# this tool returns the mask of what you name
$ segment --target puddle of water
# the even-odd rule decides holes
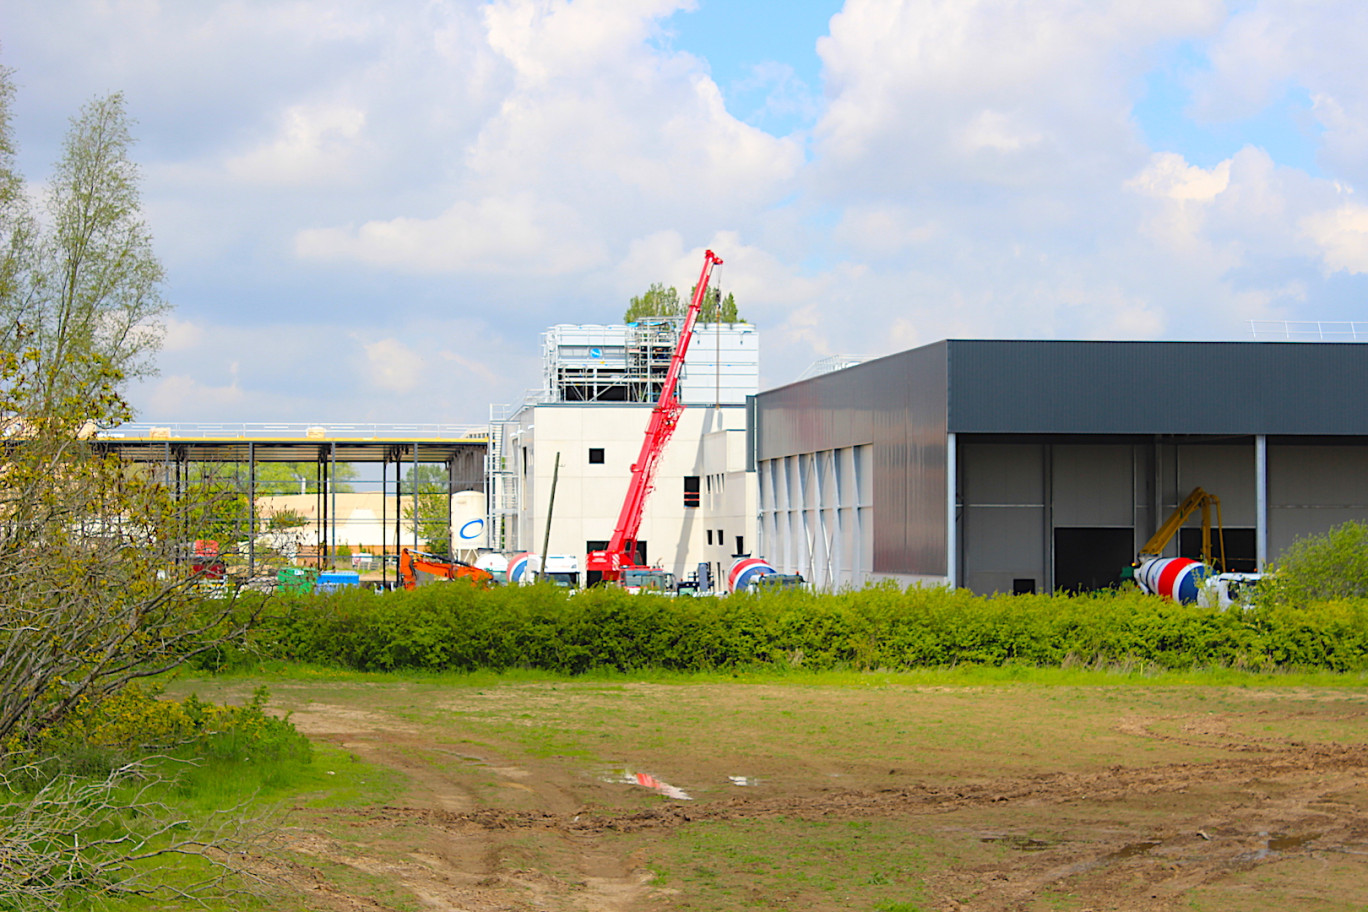
[[[1051,847],[1049,842],[1019,835],[1005,835],[1003,836],[994,836],[982,837],[980,841],[984,843],[1000,843],[1021,851],[1042,851]]]
[[[682,789],[664,782],[649,774],[622,769],[613,771],[610,775],[603,778],[604,782],[630,784],[648,788],[667,797],[683,800],[692,800],[691,796]]]
[[[760,780],[752,777],[742,776],[730,776],[729,780],[731,784],[740,787],[752,787],[760,784]]]
[[[1318,833],[1313,833],[1297,836],[1282,834],[1274,834],[1269,838],[1267,847],[1270,851],[1279,852],[1286,852],[1298,849],[1324,834]]]

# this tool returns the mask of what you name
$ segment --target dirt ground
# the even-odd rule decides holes
[[[271,862],[279,875],[303,892],[307,908],[342,912],[416,909],[638,912],[679,909],[1035,910],[1368,909],[1368,695],[1357,689],[1292,689],[1003,686],[988,688],[522,683],[471,685],[284,681],[271,683],[273,703],[313,739],[394,773],[395,789],[384,803],[294,809],[287,851]],[[200,681],[193,688],[207,699],[234,700],[251,687]]]

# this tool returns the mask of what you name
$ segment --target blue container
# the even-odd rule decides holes
[[[330,592],[342,587],[353,586],[360,586],[360,574],[356,571],[326,571],[319,574],[315,586],[316,591]]]

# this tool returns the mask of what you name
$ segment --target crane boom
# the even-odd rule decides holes
[[[628,489],[616,524],[606,550],[588,553],[585,569],[600,572],[604,580],[618,580],[623,568],[634,566],[638,534],[646,500],[652,489],[661,456],[676,427],[684,407],[677,395],[678,380],[709,283],[713,267],[724,262],[711,250],[706,250],[702,270],[687,311],[660,395],[652,411],[639,455],[632,467]]]

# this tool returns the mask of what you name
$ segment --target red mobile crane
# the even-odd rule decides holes
[[[652,412],[638,460],[632,466],[629,486],[615,527],[606,549],[588,553],[585,570],[601,572],[603,581],[618,581],[624,570],[638,567],[635,560],[638,533],[647,497],[651,491],[661,455],[674,432],[684,405],[677,398],[677,382],[707,290],[713,267],[724,262],[711,251],[707,249],[701,274],[680,331],[677,344],[658,400]]]

